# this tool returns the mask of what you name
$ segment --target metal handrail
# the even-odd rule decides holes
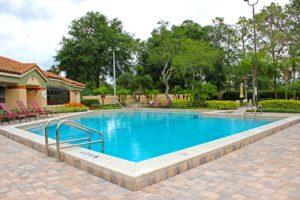
[[[254,113],[254,118],[256,118],[256,113],[259,108],[260,108],[260,112],[262,113],[262,106],[260,104],[255,108]]]
[[[260,109],[261,115],[262,113],[262,107],[260,104],[256,107],[255,108],[252,113],[248,113],[251,114],[253,114],[253,118],[256,119],[256,114],[258,109]],[[245,110],[244,115],[244,120],[247,113]]]
[[[100,146],[102,147],[101,152],[104,152],[104,137],[102,133],[94,129],[87,127],[75,122],[68,120],[64,120],[52,119],[47,122],[45,129],[45,137],[46,149],[46,153],[49,157],[49,146],[54,145],[56,145],[56,156],[58,161],[60,161],[60,149],[72,147],[76,146],[80,146],[89,145],[89,149],[91,144],[99,143],[103,144]],[[60,142],[60,138],[59,129],[61,125],[63,125],[64,124],[73,127],[77,128],[84,131],[88,134],[88,137],[87,138],[83,138],[71,140]],[[52,121],[53,122],[56,121],[59,123],[56,126],[56,143],[50,144],[48,142],[48,127]],[[60,148],[60,144],[62,144],[72,142],[81,141],[83,140],[87,140],[88,142],[77,144],[73,144],[69,146],[61,147]],[[100,138],[100,140],[95,141],[91,141],[91,131],[96,133],[99,134]]]
[[[49,156],[50,152],[49,153],[49,148],[48,133],[48,129],[49,125],[53,122],[57,122],[57,123],[61,120],[57,119],[53,119],[49,120],[46,124],[45,129],[45,141],[46,155]]]

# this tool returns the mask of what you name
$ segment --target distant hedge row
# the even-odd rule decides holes
[[[275,95],[273,90],[262,90],[258,91],[259,98],[260,100],[269,99],[275,99]],[[223,100],[239,100],[240,98],[240,92],[238,91],[226,91],[223,95]],[[280,99],[285,99],[285,91],[281,90],[280,89],[277,93],[277,98]],[[247,91],[248,99],[252,99],[252,95],[253,95],[252,91],[248,92]],[[290,91],[288,91],[288,99],[293,98],[293,93]]]
[[[83,99],[85,100],[81,100],[81,103],[88,107],[96,107],[100,106],[100,103],[98,99]]]
[[[263,101],[259,102],[263,109],[279,109],[286,110],[284,109],[291,110],[296,110],[300,111],[300,101],[298,100],[265,100],[267,101]]]
[[[205,101],[205,107],[214,109],[223,110],[227,110],[236,109],[239,107],[239,103],[232,101],[228,101],[212,100],[209,100]],[[187,100],[173,100],[172,102],[172,106],[173,108],[177,108],[181,109],[181,108],[185,109],[190,108],[196,108],[196,106],[191,101]]]

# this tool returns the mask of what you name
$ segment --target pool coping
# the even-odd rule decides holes
[[[139,190],[150,185],[161,181],[195,167],[215,159],[275,133],[300,122],[300,116],[293,116],[282,119],[263,126],[245,131],[213,141],[188,148],[160,156],[136,163],[104,154],[99,153],[84,148],[76,147],[61,150],[61,156],[63,161],[73,166],[88,172],[94,175],[134,191]],[[39,125],[43,125],[50,119],[47,119],[36,122],[30,122],[22,124],[8,126],[0,128],[0,134],[26,145],[39,151],[45,153],[45,145],[44,137],[21,129]],[[113,110],[97,111],[91,111],[83,113],[77,113],[59,117],[57,119],[75,118],[80,116],[93,115],[97,113],[106,113],[125,111],[120,109]],[[182,110],[168,109],[145,109],[158,112],[182,112]],[[241,115],[235,115],[223,113],[221,117],[244,117]],[[210,112],[202,112],[201,114],[205,116],[221,116]],[[55,157],[55,147],[50,147],[50,155]],[[144,109],[131,109],[126,111],[127,112],[138,110],[146,110]],[[265,117],[269,118],[273,116],[258,116],[263,118]],[[50,144],[55,140],[49,139]],[[193,110],[192,113],[201,113]],[[274,118],[279,115],[273,115]]]

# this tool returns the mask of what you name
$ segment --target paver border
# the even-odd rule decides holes
[[[136,163],[125,160],[86,149],[78,147],[61,150],[61,156],[63,161],[75,167],[111,182],[124,187],[133,191],[139,190],[152,184],[156,183],[205,163],[223,156],[229,153],[284,129],[294,125],[300,122],[300,117],[294,116],[276,121],[266,125],[223,138],[174,152]],[[36,122],[31,122],[19,125],[8,126],[0,128],[0,134],[39,151],[45,153],[45,145],[44,137],[22,130],[35,126],[44,124],[50,119],[47,119]],[[59,117],[57,119],[75,118],[84,115],[93,115],[96,113],[103,113],[120,112],[121,108],[116,110],[96,111],[92,111],[84,113],[77,113]],[[220,117],[243,117],[240,115],[234,115],[223,113]],[[220,114],[215,114],[211,112],[201,114],[205,116],[220,116]],[[55,156],[56,151],[54,147],[50,147],[50,155]],[[167,111],[163,109],[156,110],[152,109],[141,109],[160,112]],[[168,112],[181,112],[183,110],[167,109]],[[130,109],[125,112],[129,112],[140,109]],[[199,113],[197,110],[192,113]],[[55,141],[50,139],[50,143]],[[265,116],[269,118],[273,116]],[[272,117],[279,117],[275,115]]]

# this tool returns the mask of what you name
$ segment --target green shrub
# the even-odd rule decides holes
[[[264,99],[275,99],[275,95],[273,90],[260,90],[258,91],[259,99],[263,100]],[[223,100],[236,100],[240,99],[239,94],[240,96],[240,92],[238,91],[225,91],[223,95]],[[285,91],[283,90],[278,90],[277,94],[277,98],[280,99],[285,99]],[[252,95],[253,95],[252,91],[247,91],[248,99],[252,99]],[[288,91],[288,98],[293,98],[293,96],[294,96],[292,91]]]
[[[81,107],[68,107],[62,106],[64,107],[57,107],[56,110],[57,113],[62,113],[77,112],[83,112],[88,110],[88,107],[83,106]]]
[[[123,108],[118,104],[109,104],[105,105],[100,105],[96,107],[93,108],[93,110],[99,110],[114,109],[118,109]]]
[[[97,88],[92,91],[93,95],[106,95],[110,93],[112,89],[112,87],[108,85],[104,85],[100,86],[99,88]]]
[[[260,101],[259,103],[262,107],[264,109],[283,109],[296,110],[300,110],[300,100],[266,100],[264,101]]]
[[[172,103],[172,107],[175,108],[193,108],[194,106],[192,102],[188,100],[173,100]]]
[[[100,106],[100,103],[98,99],[88,99],[84,100],[81,100],[81,103],[88,107],[96,107]]]
[[[227,101],[213,100],[209,100],[205,102],[205,106],[209,108],[212,108],[220,110],[226,110],[237,109],[239,107],[239,103],[232,101]]]

